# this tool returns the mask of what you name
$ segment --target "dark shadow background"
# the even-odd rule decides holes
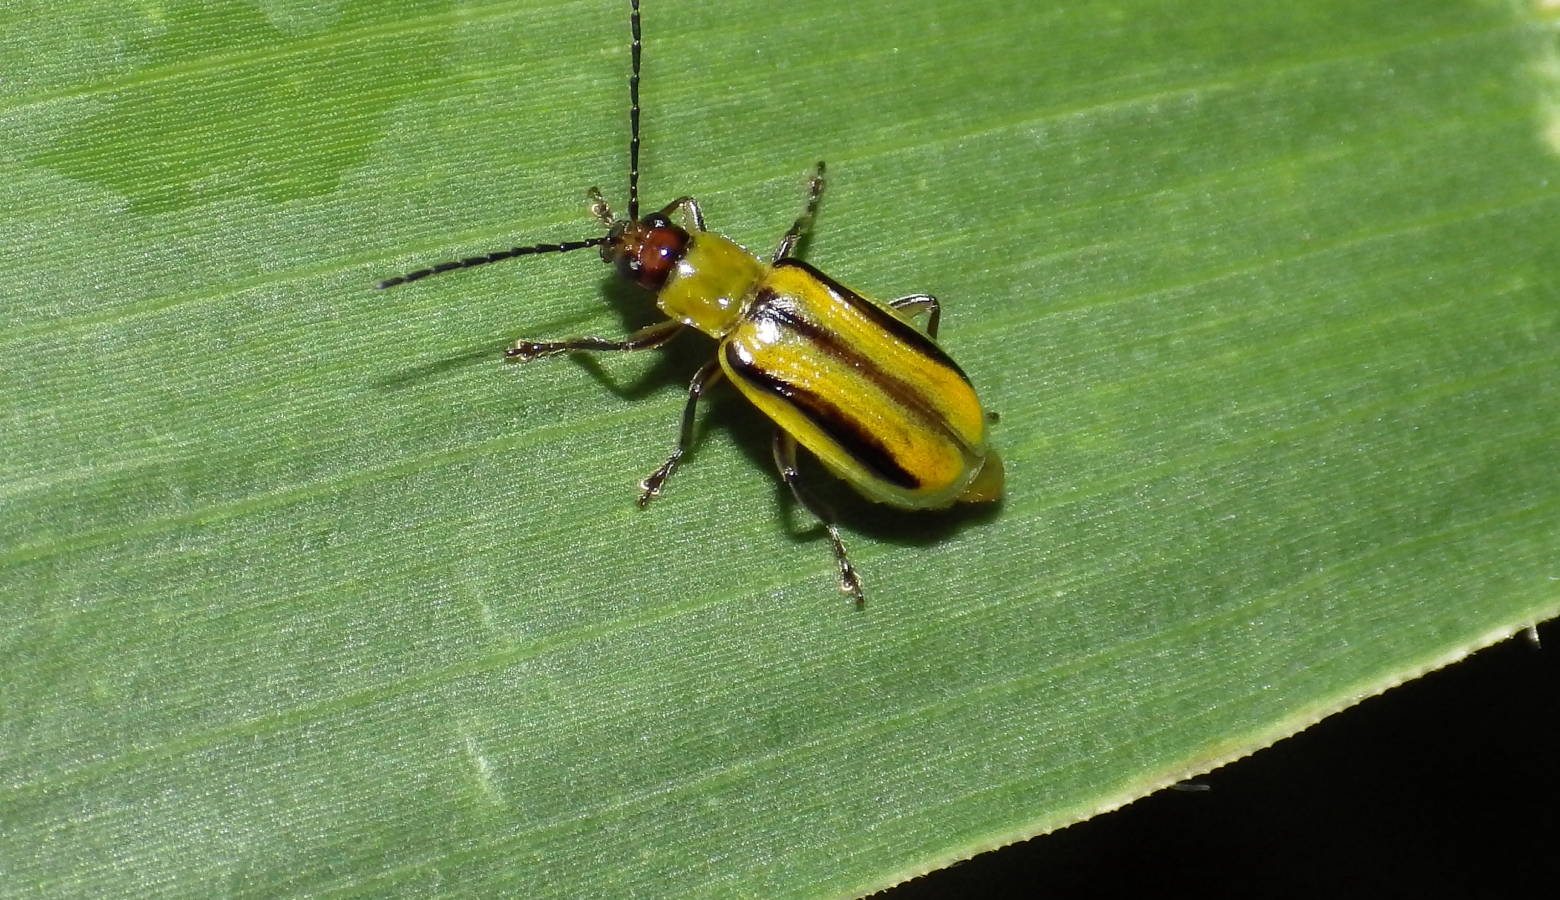
[[[1323,898],[1500,898],[1560,896],[1560,621],[1539,626],[1542,650],[1523,634],[1365,702],[1252,756],[1194,780],[1207,790],[1161,792],[1107,815],[976,858],[874,896],[888,900],[924,900],[947,897],[1152,897],[1183,893],[1200,897]]]

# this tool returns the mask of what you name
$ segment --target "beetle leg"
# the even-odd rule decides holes
[[[724,376],[717,360],[712,360],[696,372],[689,385],[686,404],[682,415],[678,442],[673,452],[657,470],[639,483],[642,491],[637,502],[640,508],[646,507],[650,501],[659,496],[665,482],[675,470],[680,460],[692,444],[697,403],[706,389],[719,381]]]
[[[551,341],[540,341],[518,340],[505,351],[505,358],[525,361],[579,351],[632,351],[655,348],[666,343],[683,329],[683,322],[667,319],[644,327],[619,340],[615,340],[596,337],[580,337]]]
[[[669,217],[675,212],[682,210],[687,212],[696,230],[701,231],[706,230],[703,214],[697,202],[693,197],[685,195],[673,201],[661,210],[662,215]]]
[[[917,315],[923,312],[927,313],[927,319],[925,331],[929,336],[936,338],[940,321],[940,304],[934,296],[927,294],[912,294],[892,301],[888,304],[894,309],[906,314],[906,318]]]
[[[799,471],[797,463],[797,444],[795,438],[787,432],[776,429],[772,449],[775,462],[783,481],[787,484],[797,502],[821,521],[832,543],[839,570],[841,591],[852,597],[858,607],[864,605],[864,596],[861,582],[854,568],[849,561],[836,524],[830,511],[804,494],[799,484]]]
[[[815,171],[809,182],[808,193],[805,209],[782,239],[773,256],[773,261],[777,262],[791,256],[798,242],[811,226],[819,205],[825,184],[825,161],[818,161]]]

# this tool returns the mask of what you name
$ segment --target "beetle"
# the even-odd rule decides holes
[[[988,445],[987,417],[966,374],[936,343],[941,305],[929,294],[912,294],[883,304],[854,291],[793,255],[814,221],[824,189],[825,164],[819,161],[809,182],[804,209],[766,262],[730,239],[708,230],[698,201],[686,195],[641,218],[638,204],[642,32],[639,0],[630,0],[631,47],[629,176],[626,218],[615,218],[598,188],[588,189],[591,213],[606,229],[605,236],[519,247],[441,263],[379,282],[380,290],[446,272],[518,257],[593,248],[627,280],[650,292],[666,318],[619,339],[580,337],[543,341],[519,339],[504,352],[508,360],[526,361],[578,352],[630,352],[660,347],[690,327],[718,341],[715,358],[700,368],[689,383],[676,446],[668,458],[640,484],[639,507],[655,500],[693,442],[696,407],[706,391],[724,378],[776,425],[771,449],[778,473],[799,504],[820,520],[832,544],[842,591],[862,605],[862,583],[848,556],[832,512],[801,487],[798,444],[867,499],[907,510],[943,509],[958,503],[995,501],[1001,497],[1004,477],[1000,456]]]

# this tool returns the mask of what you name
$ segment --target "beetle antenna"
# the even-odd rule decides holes
[[[630,144],[629,194],[628,205],[628,221],[637,222],[639,209],[638,190],[640,139],[640,108],[639,95],[641,72],[641,24],[639,0],[631,0],[631,13],[630,17],[631,37],[630,116],[631,137]]]
[[[454,270],[474,267],[521,256],[548,253],[558,253],[599,246],[607,242],[609,237],[598,237],[584,240],[516,247],[483,255],[445,262],[378,282],[375,288],[384,289]]]

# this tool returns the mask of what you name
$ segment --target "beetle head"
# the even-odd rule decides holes
[[[685,254],[690,238],[687,231],[672,223],[662,212],[654,212],[637,221],[620,220],[612,223],[606,242],[601,245],[602,260],[614,265],[620,276],[653,292],[660,290]]]

